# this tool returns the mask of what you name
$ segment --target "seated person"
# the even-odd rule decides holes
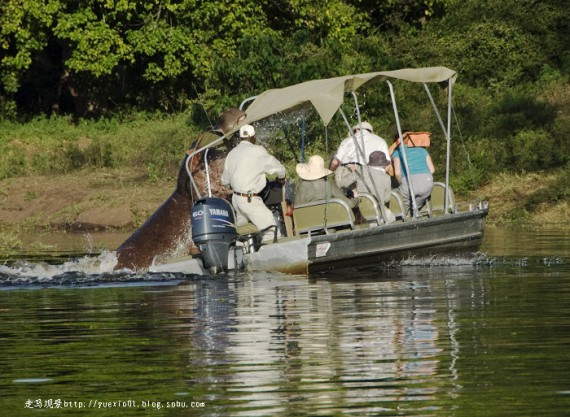
[[[391,185],[391,181],[390,177],[385,170],[391,163],[384,152],[380,151],[375,151],[370,154],[368,163],[369,167],[363,170],[362,178],[357,180],[357,192],[365,192],[373,194],[380,203],[386,204],[390,201]]]
[[[346,203],[351,208],[355,208],[358,202],[357,198],[348,198],[340,189],[329,175],[333,173],[331,170],[325,168],[323,158],[318,155],[314,155],[309,158],[308,163],[300,163],[296,165],[296,172],[302,180],[296,191],[295,202],[297,204],[309,203],[308,202],[335,198],[340,199]]]
[[[433,186],[433,174],[435,169],[428,151],[424,147],[418,146],[410,147],[404,143],[405,151],[410,173],[410,177],[418,209],[422,207],[430,196]],[[394,165],[394,175],[400,185],[398,190],[402,196],[408,212],[412,212],[412,207],[406,169],[403,159],[401,146],[401,143],[392,154],[392,158]]]
[[[384,210],[386,217],[388,223],[395,221],[395,215],[385,206],[389,203],[391,196],[391,177],[386,173],[386,169],[391,163],[383,151],[374,151],[369,156],[368,167],[364,167],[362,177],[358,179],[356,190],[360,193],[370,193],[377,199],[378,203],[384,205]]]
[[[343,189],[349,189],[353,190],[358,179],[362,173],[362,169],[368,162],[371,153],[378,150],[384,152],[389,161],[388,147],[385,140],[379,136],[373,133],[373,126],[368,122],[363,122],[352,127],[352,133],[341,142],[337,151],[331,160],[329,165],[329,169],[335,172],[335,178],[337,185]]]

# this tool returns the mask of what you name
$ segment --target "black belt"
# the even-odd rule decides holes
[[[233,191],[235,192],[233,193],[239,196],[246,197],[252,197],[259,196],[259,194],[255,193],[242,193]]]
[[[248,204],[249,203],[251,203],[252,199],[252,197],[256,197],[260,195],[256,193],[242,193],[234,191],[234,194],[243,197],[247,197]]]
[[[351,165],[356,165],[361,166],[363,165],[357,162],[348,162],[350,163],[345,163],[341,164],[342,166]]]

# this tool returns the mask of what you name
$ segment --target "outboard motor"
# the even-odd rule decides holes
[[[200,250],[202,259],[205,267],[210,269],[214,273],[228,270],[228,257],[230,246],[234,244],[237,238],[237,231],[235,225],[235,219],[233,209],[231,205],[226,199],[208,197],[197,201],[192,208],[191,218],[192,232],[192,238],[194,242]]]

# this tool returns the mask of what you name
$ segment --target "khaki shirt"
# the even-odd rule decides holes
[[[248,141],[243,140],[229,153],[225,160],[224,169],[221,180],[222,185],[231,187],[234,191],[242,193],[247,193],[249,192],[258,193],[266,186],[266,175],[276,174],[280,178],[285,177],[286,171],[284,167],[276,158],[269,154],[265,148],[261,146],[252,144]]]

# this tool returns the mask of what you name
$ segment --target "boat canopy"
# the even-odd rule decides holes
[[[237,131],[243,124],[250,124],[281,112],[311,103],[315,109],[326,127],[338,110],[341,114],[350,131],[350,125],[341,107],[347,93],[352,93],[354,98],[358,116],[358,122],[361,123],[356,94],[356,90],[363,86],[377,82],[386,81],[389,87],[399,136],[402,140],[402,132],[400,124],[392,85],[389,80],[396,79],[423,84],[429,97],[447,141],[446,170],[446,188],[449,184],[451,112],[451,93],[452,87],[457,77],[457,73],[449,68],[440,66],[436,67],[413,68],[357,74],[309,81],[279,89],[268,90],[257,96],[251,97],[243,101],[240,110],[246,102],[253,101],[246,110],[246,118],[236,125],[222,136],[193,151],[189,156],[188,160],[197,154],[214,146]],[[446,129],[426,83],[437,83],[448,88],[448,123]],[[418,209],[414,198],[413,203],[413,216],[418,217]],[[206,163],[206,176],[208,180],[208,193],[211,194],[209,179],[208,166]],[[404,148],[403,157],[404,164],[407,168],[407,159]],[[186,167],[191,179],[193,179],[187,163]],[[413,188],[410,181],[409,188],[413,195]],[[447,208],[448,197],[446,192],[445,204]],[[357,147],[356,138],[353,133],[353,138]]]
[[[457,72],[445,67],[428,67],[414,69],[410,68],[391,71],[385,71],[343,76],[326,79],[313,80],[283,88],[267,90],[255,98],[246,111],[247,116],[242,123],[227,133],[228,137],[244,124],[251,124],[274,114],[308,103],[313,105],[325,125],[329,123],[343,102],[345,93],[354,92],[361,87],[375,82],[384,81],[388,79],[398,79],[420,83],[443,83],[447,86],[449,82],[454,83],[457,76]]]

